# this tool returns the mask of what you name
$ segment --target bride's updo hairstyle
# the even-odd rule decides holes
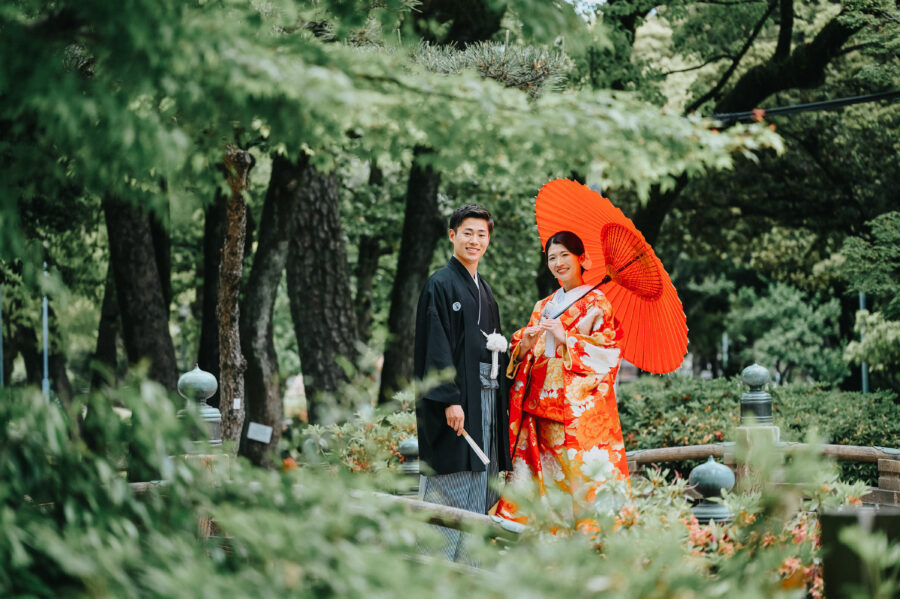
[[[574,233],[570,231],[559,231],[553,235],[548,239],[544,249],[545,256],[549,252],[549,248],[555,244],[561,245],[566,248],[569,252],[577,256],[581,256],[585,254],[585,248],[581,239]],[[585,272],[585,269],[582,265],[581,272]]]
[[[585,248],[581,239],[574,233],[570,231],[560,231],[551,236],[546,243],[544,250],[545,255],[549,250],[550,246],[554,244],[558,244],[563,246],[571,253],[577,256],[585,255]]]

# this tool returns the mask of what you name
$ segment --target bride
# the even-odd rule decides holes
[[[619,368],[621,331],[614,317],[610,303],[601,290],[583,283],[582,274],[590,265],[582,240],[572,232],[560,231],[549,238],[544,249],[548,267],[563,286],[554,293],[536,303],[528,324],[513,335],[510,346],[511,356],[507,376],[511,379],[509,437],[513,466],[506,483],[530,479],[536,483],[542,495],[546,493],[546,485],[552,485],[573,496],[573,513],[578,528],[589,529],[593,521],[583,508],[583,502],[593,502],[601,485],[612,480],[627,481],[629,475],[615,395],[615,383]],[[497,516],[524,523],[529,519],[505,496],[498,502]]]

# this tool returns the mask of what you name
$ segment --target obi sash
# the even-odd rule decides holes
[[[521,406],[523,411],[545,419],[563,423],[565,414],[565,397],[563,388],[547,390],[544,389],[549,361],[546,357],[540,356],[531,367],[526,393]]]

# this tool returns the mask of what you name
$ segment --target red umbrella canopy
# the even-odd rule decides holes
[[[688,344],[686,320],[680,299],[660,260],[630,219],[597,192],[577,182],[565,178],[548,182],[539,192],[536,203],[537,225],[543,247],[551,236],[560,231],[571,231],[580,237],[594,265],[584,273],[584,282],[593,285],[601,283],[600,287],[612,304],[615,317],[624,329],[621,345],[623,357],[643,370],[660,374],[673,371],[682,363]]]

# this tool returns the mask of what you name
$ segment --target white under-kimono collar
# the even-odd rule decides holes
[[[572,289],[566,292],[561,286],[545,306],[542,312],[542,316],[548,318],[557,318],[570,305],[592,290],[593,286],[585,284]],[[550,358],[555,357],[556,346],[556,342],[553,336],[548,332],[544,334],[545,348],[545,357]]]
[[[588,284],[584,284],[570,290],[567,292],[561,287],[556,291],[551,299],[545,306],[543,313],[544,317],[553,318],[558,317],[565,308],[575,301],[588,293],[594,287]]]

